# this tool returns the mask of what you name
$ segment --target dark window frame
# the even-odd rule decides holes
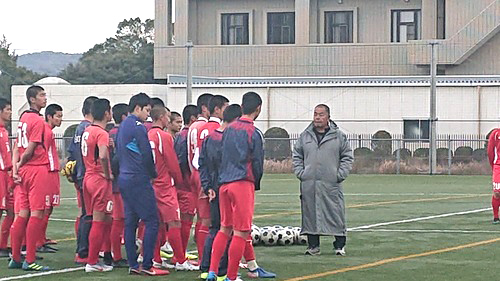
[[[395,9],[391,11],[391,42],[396,43],[406,42],[409,40],[421,40],[421,32],[422,16],[421,9]],[[401,37],[400,30],[401,26],[414,26],[415,32],[415,39],[406,39],[406,41],[401,41]],[[401,22],[401,12],[413,12],[413,22]],[[395,18],[397,22],[394,22]],[[396,18],[395,16],[396,13]]]
[[[295,12],[268,12],[266,16],[267,18],[267,44],[295,44]],[[273,16],[284,16],[278,24],[273,24]],[[279,35],[279,39],[276,39],[274,30],[280,28]],[[285,38],[286,29],[288,29],[288,38]],[[286,25],[287,23],[287,19],[291,21],[290,25]]]
[[[345,10],[341,11],[324,11],[324,43],[330,44],[333,43],[354,43],[354,11],[350,10]],[[345,27],[343,26],[347,26],[347,40],[343,42],[342,38],[337,42],[335,42],[335,29]],[[349,22],[340,24],[335,23],[335,15],[345,14],[348,15],[347,20]],[[340,34],[339,37],[343,37]]]
[[[403,122],[403,138],[408,141],[413,141],[417,142],[419,141],[428,142],[430,138],[430,120],[428,119],[404,119]],[[417,127],[418,131],[418,134],[414,134],[410,132],[411,129]]]
[[[221,45],[250,45],[250,13],[240,12],[235,13],[221,13]],[[242,24],[234,24],[235,17],[243,15]],[[241,40],[238,40],[238,32],[241,32]]]

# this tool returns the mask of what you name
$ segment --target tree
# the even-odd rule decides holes
[[[73,84],[88,84],[133,83],[154,83],[153,74],[153,53],[154,31],[154,21],[150,19],[143,21],[139,18],[120,21],[117,30],[116,35],[107,39],[104,43],[98,44],[83,54],[78,63],[70,65],[60,73],[61,78],[66,80]]]
[[[26,69],[26,68],[17,66],[17,55],[13,52],[11,52],[10,48],[11,44],[7,40],[4,35],[0,40],[0,97],[10,100],[11,94],[11,85],[28,85],[33,83],[42,78],[42,76]]]

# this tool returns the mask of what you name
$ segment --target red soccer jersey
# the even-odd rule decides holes
[[[200,143],[200,147],[204,139],[210,134],[219,128],[220,128],[221,124],[221,120],[219,118],[215,117],[210,117],[209,121],[201,128],[200,138],[199,140],[201,144]]]
[[[491,133],[489,137],[487,150],[488,156],[489,161],[492,168],[495,165],[500,165],[500,129],[496,129],[491,132]]]
[[[183,181],[176,153],[174,149],[173,140],[172,136],[158,127],[153,127],[148,131],[148,136],[153,153],[153,156],[158,176],[154,181],[154,188],[161,187],[162,189],[172,187],[176,184],[183,184]]]
[[[82,135],[81,144],[81,149],[83,161],[86,169],[86,175],[103,175],[103,170],[99,158],[99,153],[98,146],[107,146],[109,150],[109,134],[101,127],[97,125],[92,125],[87,127],[85,131]],[[111,169],[108,170],[111,171]]]
[[[45,123],[42,117],[38,111],[30,110],[23,113],[19,122],[18,127],[17,134],[18,138],[17,140],[19,152],[19,157],[21,158],[28,146],[29,142],[33,142],[38,144],[35,149],[31,158],[25,165],[46,165],[49,163],[46,149],[44,145],[44,139]]]
[[[56,146],[55,137],[51,127],[50,127],[48,123],[45,123],[46,126],[44,134],[44,145],[47,150],[47,154],[49,162],[49,171],[59,171],[60,167],[59,164],[59,160]]]
[[[9,142],[8,133],[4,126],[0,124],[0,170],[5,171],[9,171],[12,167],[12,162],[11,151]]]
[[[188,136],[187,140],[188,152],[188,161],[191,172],[199,169],[198,161],[200,149],[203,139],[199,140],[202,132],[202,127],[206,124],[208,120],[203,117],[199,117],[197,121],[192,124],[189,128]]]

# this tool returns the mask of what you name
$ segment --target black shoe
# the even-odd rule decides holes
[[[500,224],[500,219],[498,218],[494,218],[493,223],[494,224]]]
[[[36,255],[36,260],[43,260],[44,258],[40,256]],[[21,254],[21,260],[24,261],[26,256],[25,254]]]
[[[41,253],[56,253],[57,251],[49,247],[45,246],[42,246],[37,248],[36,252]]]
[[[121,259],[117,261],[113,261],[112,264],[112,266],[115,268],[127,268],[129,267],[128,262],[126,259]]]
[[[9,255],[10,253],[8,249],[0,249],[0,258],[8,258],[11,256]]]
[[[55,251],[59,251],[59,249],[49,245],[50,244],[44,244],[44,248],[45,247],[49,249],[51,249]]]
[[[104,264],[110,266],[112,266],[113,262],[113,260],[111,252],[105,252],[103,258]]]

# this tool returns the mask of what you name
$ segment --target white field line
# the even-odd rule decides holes
[[[69,222],[74,222],[77,220],[73,219],[69,219],[53,218],[49,218],[50,221],[54,221]]]
[[[77,198],[76,197],[72,197],[70,198],[60,198],[61,201],[72,200],[77,200]]]
[[[50,275],[54,274],[71,272],[75,271],[79,271],[84,269],[84,267],[77,267],[75,268],[69,268],[58,270],[42,272],[23,275],[0,278],[0,281],[14,280],[30,278],[35,277]]]
[[[475,195],[480,196],[485,195],[489,195],[489,193],[433,193],[344,193],[345,196],[450,196],[454,195],[459,196],[473,196]],[[256,195],[259,196],[297,196],[301,194],[299,193],[274,193],[269,194],[263,193],[258,193],[257,191]]]
[[[375,227],[391,225],[398,224],[428,220],[438,218],[450,217],[451,216],[462,215],[482,212],[491,210],[491,208],[481,208],[483,209],[478,209],[474,210],[451,213],[448,213],[437,215],[422,217],[415,218],[411,219],[402,220],[386,222],[361,226],[346,229],[349,231],[353,231],[373,228]]]
[[[497,234],[500,232],[499,231],[477,230],[460,230],[446,229],[448,230],[440,229],[388,229],[360,229],[356,230],[352,230],[350,231],[357,232],[392,232],[413,233],[452,233],[469,234],[492,233]]]

